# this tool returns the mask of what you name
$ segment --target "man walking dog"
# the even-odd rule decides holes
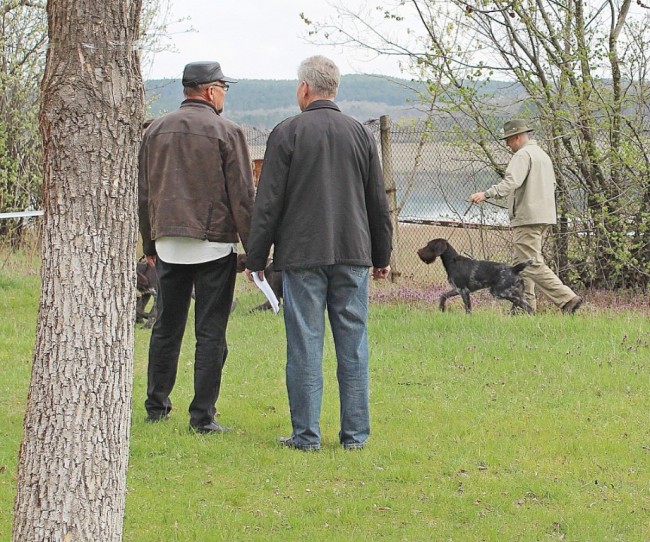
[[[223,367],[227,356],[226,333],[236,277],[236,245],[239,239],[247,246],[254,196],[251,163],[244,134],[239,126],[221,117],[226,93],[232,80],[224,75],[218,62],[195,62],[185,66],[182,81],[185,98],[179,109],[154,121],[144,135],[139,158],[139,216],[144,252],[149,261],[155,262],[159,283],[158,314],[150,339],[146,408],[148,421],[158,421],[167,417],[172,408],[170,396],[175,383],[179,356],[194,285],[195,293],[195,324],[194,397],[189,407],[190,428],[200,433],[218,433],[228,429],[215,422],[216,404],[220,389]]]
[[[542,252],[543,237],[549,226],[557,222],[555,195],[556,179],[551,159],[529,135],[532,130],[523,119],[515,119],[504,123],[504,134],[501,138],[514,153],[507,167],[503,180],[483,192],[474,193],[470,197],[471,202],[480,203],[490,198],[507,196],[509,215],[513,231],[515,261],[519,264],[532,258],[533,264],[520,273],[524,281],[525,299],[532,309],[536,310],[535,286],[566,314],[573,314],[580,306],[583,300],[560,280],[545,263]]]

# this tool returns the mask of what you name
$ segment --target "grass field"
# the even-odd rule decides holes
[[[372,435],[366,450],[348,453],[338,445],[338,403],[333,346],[328,339],[324,364],[326,384],[322,423],[324,440],[321,452],[306,453],[279,448],[276,438],[291,433],[284,379],[284,335],[282,318],[269,313],[251,314],[247,310],[262,301],[259,293],[241,279],[238,284],[239,303],[229,325],[229,355],[219,404],[220,422],[235,429],[224,435],[198,436],[187,431],[187,409],[191,396],[193,336],[190,324],[181,356],[172,417],[155,426],[144,422],[148,330],[137,329],[130,460],[124,540],[129,542],[330,540],[441,541],[650,541],[650,327],[647,300],[624,304],[604,296],[591,296],[576,317],[564,317],[550,307],[534,317],[509,317],[505,305],[478,295],[473,316],[465,316],[458,301],[445,315],[435,310],[435,294],[397,286],[373,285],[370,321]],[[29,261],[14,265],[6,262],[0,270],[0,470],[0,541],[10,540],[16,466],[32,356],[39,287]]]

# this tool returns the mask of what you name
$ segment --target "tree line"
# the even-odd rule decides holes
[[[280,121],[299,112],[295,99],[296,80],[276,80],[244,79],[231,86],[226,102],[225,115],[235,122],[260,128],[272,128]],[[417,95],[425,86],[422,82],[371,75],[342,75],[337,101],[345,110],[345,104],[356,104],[363,103],[366,114],[375,118],[390,112],[395,117],[415,116],[412,105]],[[182,88],[179,79],[160,79],[145,81],[147,105],[147,114],[152,117],[157,117],[166,112],[175,110],[183,99]]]

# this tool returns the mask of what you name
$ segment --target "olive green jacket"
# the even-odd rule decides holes
[[[507,198],[510,221],[512,226],[521,226],[535,224],[557,224],[555,196],[556,178],[550,157],[537,144],[535,140],[529,140],[511,158],[502,181],[486,190],[485,194],[488,199],[496,197]]]

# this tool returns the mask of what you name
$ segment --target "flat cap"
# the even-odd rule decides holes
[[[525,120],[521,119],[515,119],[505,122],[503,129],[504,135],[499,139],[503,140],[518,134],[533,131],[533,129],[528,127]]]
[[[190,63],[186,65],[183,72],[182,83],[183,87],[195,87],[201,84],[222,81],[232,83],[236,83],[236,81],[226,77],[223,73],[219,62],[211,61],[200,61]]]

